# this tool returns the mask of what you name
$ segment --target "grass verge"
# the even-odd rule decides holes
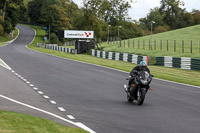
[[[0,40],[0,46],[3,45],[5,44],[3,43],[1,43],[2,42],[7,42],[13,40],[15,37],[16,39],[17,34],[18,36],[18,32],[17,28],[15,28],[13,38],[10,37],[6,35],[7,36],[0,36]]]
[[[85,133],[87,132],[78,128],[70,128],[56,123],[42,118],[35,117],[28,115],[17,113],[4,111],[0,111],[0,133]]]
[[[128,72],[130,72],[135,65],[135,64],[130,63],[121,61],[117,61],[105,59],[94,57],[90,55],[84,54],[79,54],[75,55],[61,52],[47,49],[43,48],[36,47],[36,45],[37,41],[35,41],[27,47],[35,50],[53,55],[54,55],[70,59],[72,59],[89,63],[100,65],[121,70]],[[155,77],[158,78],[173,81],[188,84],[198,86],[200,86],[200,82],[199,81],[200,77],[200,73],[199,71],[185,70],[173,68],[169,68],[157,66],[149,66],[150,69],[152,74],[155,74]],[[37,33],[35,40],[42,40],[42,38],[40,38],[40,36],[42,28],[38,27],[35,27],[35,29]]]
[[[116,52],[127,53],[148,56],[152,57],[165,56],[182,57],[183,57],[200,58],[200,48],[196,48],[195,47],[196,52],[194,54],[194,50],[193,53],[188,53],[190,52],[185,53],[179,52],[175,52],[172,50],[166,51],[168,50],[159,50],[159,47],[157,50],[153,50],[143,49],[143,46],[140,47],[140,49],[136,48],[128,47],[126,43],[126,47],[125,48],[123,43],[123,46],[118,48],[118,45],[116,44],[110,44],[108,45],[107,43],[103,43],[98,47],[103,51]],[[150,46],[146,46],[147,49]],[[200,45],[198,46],[200,47]],[[189,50],[188,48],[187,50]]]
[[[6,44],[0,43],[0,46],[2,46]]]
[[[200,41],[199,37],[200,31],[200,25],[195,25],[197,26],[193,26],[172,31],[155,34],[152,35],[152,50],[149,50],[149,41],[151,41],[151,36],[146,36],[127,40],[122,40],[121,44],[123,46],[118,48],[118,42],[108,44],[106,43],[102,43],[101,45],[101,49],[105,51],[116,52],[128,53],[132,53],[141,55],[145,55],[153,57],[160,56],[166,56],[183,57],[187,57],[200,58]],[[192,42],[192,54],[191,51],[191,40]],[[184,53],[183,51],[182,53],[183,48],[184,45]],[[128,43],[129,41],[129,45],[128,47]],[[167,48],[168,45],[168,50]],[[184,40],[184,44],[183,43]]]

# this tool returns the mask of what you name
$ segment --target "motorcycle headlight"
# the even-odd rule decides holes
[[[141,80],[141,83],[145,85],[149,82],[146,80]]]

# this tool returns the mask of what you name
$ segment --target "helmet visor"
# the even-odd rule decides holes
[[[142,66],[142,70],[146,70],[146,66]]]

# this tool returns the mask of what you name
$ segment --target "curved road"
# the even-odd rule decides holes
[[[154,91],[148,93],[143,106],[138,106],[135,104],[128,103],[126,100],[126,96],[122,87],[126,82],[125,78],[128,74],[126,73],[106,68],[74,61],[60,58],[40,53],[28,49],[24,46],[28,44],[32,41],[34,34],[33,29],[25,26],[18,26],[20,33],[19,37],[11,44],[4,47],[0,48],[0,57],[14,70],[26,78],[48,96],[58,104],[53,107],[62,107],[67,111],[61,112],[65,116],[69,114],[75,117],[74,121],[83,123],[93,130],[98,133],[167,133],[171,132],[178,133],[196,133],[200,131],[200,88],[191,87],[154,79],[151,85]]]

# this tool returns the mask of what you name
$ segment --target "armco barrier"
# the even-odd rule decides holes
[[[157,63],[156,64],[160,66],[164,66],[164,57],[156,57],[156,61]]]
[[[177,68],[181,68],[181,58],[173,57],[172,62],[172,66]]]
[[[199,70],[200,72],[200,59],[198,59],[192,58],[191,61],[191,69],[195,70]]]
[[[148,61],[149,57],[147,56],[143,56],[132,54],[124,53],[120,53],[108,52],[96,50],[92,49],[91,51],[91,55],[94,56],[101,58],[113,60],[118,60],[126,62],[130,62],[135,64],[139,64],[141,61],[145,61],[145,62],[149,63],[149,59]]]
[[[163,57],[156,57],[156,64],[160,66],[171,67],[179,68],[184,69],[186,69],[191,70],[189,69],[195,70],[199,70],[200,72],[200,59],[195,58],[183,57],[173,57],[165,56]]]
[[[44,47],[48,49],[55,50],[62,52],[73,53],[71,54],[76,54],[77,52],[75,49],[67,48],[61,46],[57,46],[57,44],[46,44]]]
[[[38,47],[42,47],[43,44],[41,43],[37,43],[36,46]]]

